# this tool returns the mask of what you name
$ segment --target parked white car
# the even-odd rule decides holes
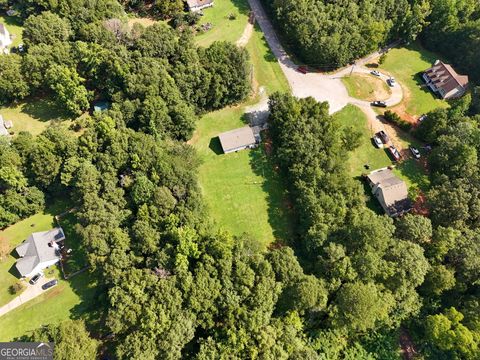
[[[391,77],[388,80],[387,78],[387,83],[390,87],[394,87],[396,85],[396,81],[395,78]]]
[[[373,135],[373,140],[376,147],[379,148],[383,148],[383,143],[381,139],[376,134],[374,137]]]

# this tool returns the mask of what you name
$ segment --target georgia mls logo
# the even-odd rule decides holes
[[[0,360],[53,360],[54,342],[47,343],[39,342],[11,342],[9,343],[0,343]]]

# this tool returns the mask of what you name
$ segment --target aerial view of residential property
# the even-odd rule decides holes
[[[464,360],[480,360],[480,0],[0,0],[0,360]]]

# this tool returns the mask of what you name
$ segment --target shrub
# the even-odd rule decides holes
[[[24,286],[21,282],[18,282],[10,286],[10,290],[9,288],[11,294],[16,294],[23,290]]]
[[[389,122],[394,124],[400,128],[406,131],[410,131],[412,125],[408,122],[404,120],[397,114],[389,110],[387,110],[384,114],[384,116],[385,120]]]

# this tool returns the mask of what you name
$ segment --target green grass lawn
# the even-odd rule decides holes
[[[198,44],[202,46],[207,46],[216,41],[221,41],[236,42],[241,36],[248,21],[249,8],[247,0],[218,0],[213,7],[209,8],[203,10],[204,16],[200,19],[199,24],[211,23],[213,24],[213,28],[203,33],[199,33],[196,38]],[[233,21],[228,18],[230,14],[234,14],[236,17]]]
[[[356,177],[373,170],[392,165],[392,162],[384,149],[379,149],[374,146],[371,139],[373,135],[373,131],[368,126],[368,121],[366,115],[357,107],[353,105],[347,105],[344,109],[334,114],[334,118],[343,126],[348,127],[352,127],[356,130],[361,132],[360,145],[358,148],[351,152],[348,161],[348,167],[352,176]],[[365,169],[364,165],[370,165],[370,170]]]
[[[384,100],[389,98],[391,94],[391,90],[385,82],[378,78],[367,74],[354,73],[350,76],[346,76],[341,79],[346,88],[350,96],[359,99],[367,101],[380,100]]]
[[[81,274],[73,278],[68,281],[62,280],[59,272],[57,268],[53,268],[53,274],[48,274],[59,280],[58,285],[50,290],[10,312],[0,318],[0,341],[11,341],[16,338],[26,335],[30,332],[44,325],[60,322],[70,318],[82,318],[86,312],[94,310],[93,306],[96,293],[96,284],[92,281],[88,273]]]
[[[30,98],[19,104],[17,104],[7,107],[0,107],[0,113],[4,118],[6,120],[11,120],[14,126],[10,130],[17,134],[21,131],[27,131],[34,135],[38,135],[39,134],[52,123],[61,121],[70,124],[72,121],[67,114],[52,101],[48,99],[38,99]]]
[[[21,20],[17,17],[13,16],[7,16],[6,14],[2,14],[1,16],[0,14],[0,23],[2,23],[6,25],[8,31],[13,38],[12,39],[13,41],[11,46],[15,47],[22,43],[22,36],[23,28],[21,22]]]
[[[396,48],[389,51],[384,63],[380,67],[393,75],[400,83],[403,87],[404,91],[404,102],[392,110],[402,107],[407,114],[415,118],[436,108],[448,106],[447,102],[437,98],[423,83],[420,73],[431,67],[433,63],[438,57],[438,56],[422,48],[417,42],[406,47]]]
[[[252,150],[247,150],[225,155],[221,153],[221,148],[217,137],[219,133],[245,125],[244,114],[246,107],[255,104],[259,99],[250,99],[243,104],[209,113],[202,117],[197,125],[197,129],[191,142],[198,152],[203,161],[199,171],[199,182],[211,215],[219,226],[237,235],[248,233],[258,239],[264,247],[276,239],[287,240],[292,228],[286,208],[286,199],[284,187],[280,177],[274,170],[262,147]],[[264,87],[269,94],[275,91],[288,91],[289,87],[278,64],[272,55],[258,27],[246,48],[250,53],[254,71],[254,83],[260,87]]]
[[[50,229],[54,226],[54,219],[52,214],[46,213],[39,213],[15,224],[0,232],[0,241],[8,243],[8,245],[12,252],[6,259],[0,262],[0,306],[9,302],[9,301],[17,295],[10,294],[9,289],[10,286],[19,281],[18,275],[16,269],[14,266],[16,259],[15,247],[28,237],[32,232],[43,231]]]

